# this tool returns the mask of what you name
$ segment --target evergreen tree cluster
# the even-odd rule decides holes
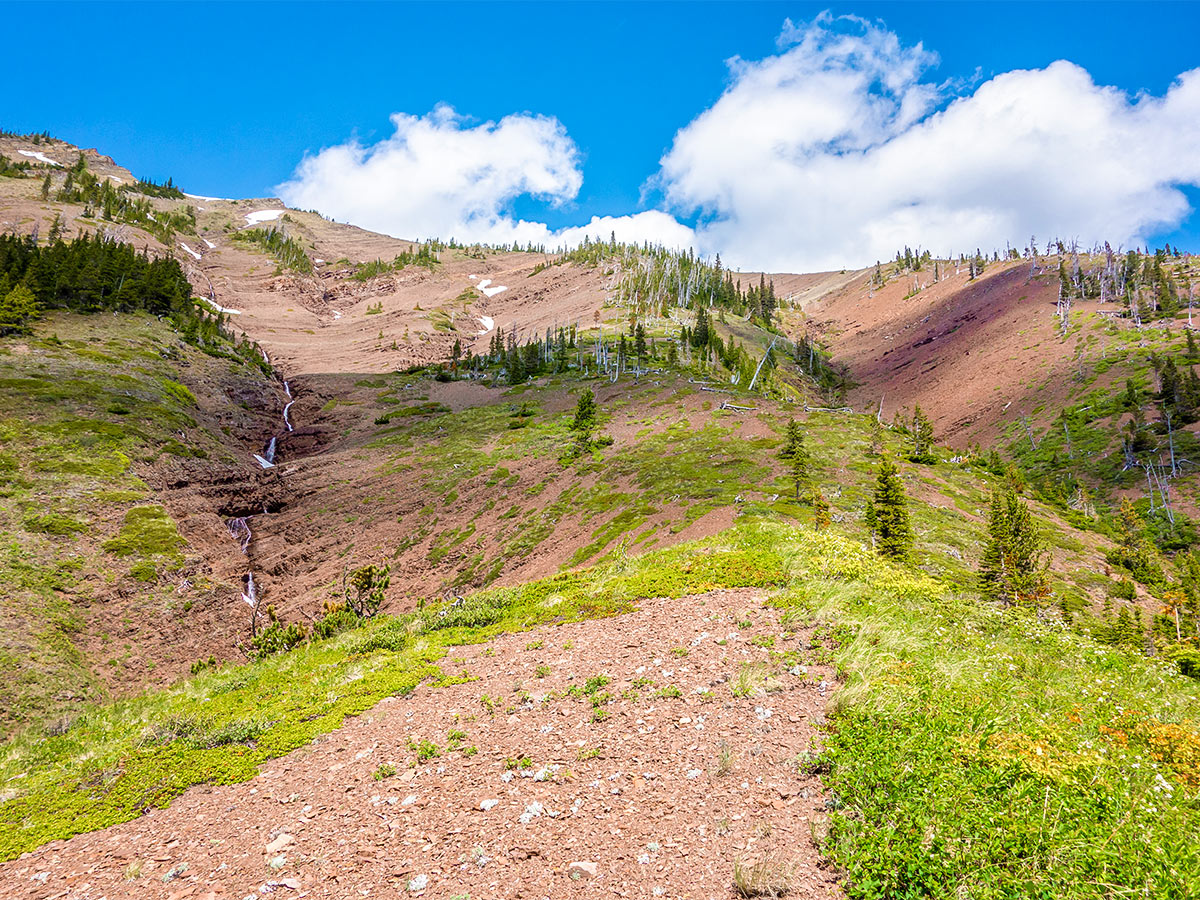
[[[1179,357],[1178,365],[1175,357],[1170,355],[1163,357],[1154,354],[1151,361],[1158,374],[1160,387],[1157,396],[1176,424],[1189,424],[1200,420],[1200,380],[1192,366],[1197,358],[1193,350],[1196,341],[1189,330],[1189,350]]]
[[[157,315],[192,314],[191,287],[177,261],[169,258],[155,258],[135,250],[133,245],[82,234],[69,242],[57,240],[47,246],[39,246],[35,238],[8,233],[0,236],[0,297],[19,285],[26,286],[41,307],[67,309],[79,312],[143,310]]]
[[[11,131],[0,129],[0,138],[4,138],[20,140],[28,140],[36,146],[45,143],[52,143],[55,139],[46,131],[38,133],[24,133]]]
[[[1165,318],[1174,317],[1181,307],[1180,286],[1164,265],[1169,259],[1169,249],[1158,249],[1152,256],[1148,254],[1143,257],[1140,270],[1135,261],[1132,266],[1127,255],[1127,285],[1126,304],[1132,309],[1134,304],[1138,304],[1140,314],[1150,313]]]
[[[483,358],[469,357],[466,365],[473,369],[489,366],[498,365],[503,369],[510,384],[519,384],[543,374],[566,372],[569,365],[569,352],[577,348],[575,327],[560,327],[556,331],[548,328],[543,336],[521,343],[514,324],[513,330],[506,335],[498,329],[492,334],[487,355]]]
[[[232,235],[235,241],[257,244],[275,258],[282,268],[310,275],[313,270],[312,263],[301,244],[290,236],[280,227],[244,229]]]
[[[718,254],[712,263],[695,255],[694,251],[679,252],[657,247],[640,249],[618,244],[621,275],[616,288],[616,295],[619,302],[632,308],[636,314],[667,316],[671,307],[721,309],[749,318],[767,327],[773,326],[779,305],[773,282],[760,275],[759,283],[743,290],[732,272],[724,268]]]
[[[704,364],[718,363],[735,375],[735,383],[749,384],[759,363],[746,349],[731,338],[727,343],[722,339],[713,325],[710,311],[702,305],[696,311],[695,327],[681,326],[680,343],[691,348],[692,358]],[[770,371],[777,364],[772,350],[763,366],[763,372]]]
[[[257,345],[243,334],[238,342],[228,333],[225,315],[207,312],[193,302],[191,286],[177,261],[169,257],[155,258],[129,244],[84,234],[68,242],[59,239],[41,247],[33,236],[0,235],[0,333],[22,332],[43,309],[63,309],[78,313],[140,311],[171,318],[185,341],[214,356],[244,361],[270,372],[270,368]]]
[[[1122,568],[1140,582],[1149,585],[1158,585],[1164,583],[1165,577],[1156,553],[1147,536],[1145,522],[1132,503],[1126,498],[1121,504],[1117,517],[1117,546],[1107,552],[1106,557],[1110,564]]]
[[[136,196],[140,192],[135,186],[125,185],[115,186],[110,179],[98,177],[87,169],[85,157],[81,153],[75,164],[67,170],[62,186],[54,195],[56,202],[84,204],[83,218],[91,218],[97,216],[104,220],[129,224],[143,229],[154,235],[164,244],[172,244],[176,233],[195,234],[195,208],[189,205],[173,210],[158,209],[145,197]],[[43,198],[48,199],[52,186],[52,176],[48,171],[43,182]]]
[[[920,271],[933,261],[932,253],[927,250],[914,252],[910,247],[905,246],[902,251],[898,250],[895,259],[895,266],[897,274],[909,271]],[[877,263],[875,272],[879,273],[879,264]]]
[[[432,271],[440,262],[439,253],[442,245],[437,241],[426,241],[415,245],[414,249],[401,251],[390,263],[380,259],[361,264],[356,269],[352,278],[362,282],[387,273],[401,271],[411,264],[424,267]]]
[[[159,198],[183,200],[187,197],[179,188],[174,185],[172,178],[168,177],[164,183],[158,183],[152,180],[140,179],[134,184],[129,186],[128,190]]]
[[[0,153],[0,177],[19,178],[26,177],[28,172],[32,167],[31,163],[27,161],[13,161]]]

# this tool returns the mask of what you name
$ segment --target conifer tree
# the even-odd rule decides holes
[[[796,500],[799,501],[802,487],[806,485],[809,477],[808,466],[808,454],[801,443],[793,452],[790,457],[789,474],[794,486]]]
[[[1010,487],[993,494],[989,513],[987,546],[980,564],[979,575],[982,591],[989,596],[1011,604],[1036,603],[1048,595],[1047,570],[1049,559],[1046,543],[1025,502]]]
[[[34,294],[26,286],[19,284],[0,297],[0,335],[15,333],[24,333],[28,331],[28,322],[40,314],[41,308]]]
[[[1117,530],[1118,546],[1106,555],[1110,563],[1123,567],[1131,573],[1133,577],[1144,584],[1159,583],[1163,581],[1163,574],[1146,534],[1145,524],[1141,516],[1129,500],[1125,499],[1121,504],[1117,518]]]
[[[51,173],[47,172],[42,182],[40,192],[40,196],[43,201],[49,199],[49,197],[52,185],[52,178]]]
[[[799,424],[793,419],[789,419],[786,427],[784,443],[778,454],[781,459],[790,459],[798,448],[803,451],[803,435]]]
[[[596,424],[597,410],[594,392],[590,389],[586,389],[578,397],[574,418],[570,427],[575,435],[575,443],[568,456],[578,456],[591,450],[593,445],[593,432]]]
[[[586,389],[578,398],[574,417],[571,427],[573,431],[590,434],[595,425],[597,410],[594,392],[590,389]]]
[[[874,495],[867,507],[867,523],[871,530],[874,545],[880,554],[895,560],[902,560],[906,558],[912,543],[912,532],[909,522],[906,497],[895,466],[886,458],[880,463]]]
[[[710,339],[710,318],[707,308],[702,305],[697,310],[696,324],[691,334],[691,343],[692,347],[699,349],[707,346]]]
[[[936,457],[933,452],[933,428],[931,422],[918,405],[915,405],[911,428],[912,447],[909,459],[914,462],[930,464],[936,462]]]

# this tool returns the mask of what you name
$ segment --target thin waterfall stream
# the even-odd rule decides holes
[[[253,532],[250,525],[251,516],[229,518],[226,522],[226,526],[242,552],[249,559]],[[251,609],[251,633],[256,633],[259,601],[258,588],[255,581],[253,569],[248,566],[246,574],[242,578],[243,585],[242,598]],[[272,436],[261,453],[253,456],[263,469],[274,468],[277,449],[277,436]],[[282,410],[282,418],[288,432],[293,432],[294,428],[289,416],[290,409],[295,402],[289,382],[284,381],[284,391],[288,399]],[[263,514],[267,514],[268,510],[264,505]]]
[[[295,401],[291,394],[289,382],[284,380],[284,389],[289,402],[283,407],[283,419],[289,433],[295,431],[289,417],[289,410]]]

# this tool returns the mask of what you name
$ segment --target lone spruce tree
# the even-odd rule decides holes
[[[914,409],[911,431],[912,450],[909,458],[912,462],[931,464],[936,462],[936,457],[933,452],[933,428],[931,422],[917,404]]]
[[[803,435],[799,424],[793,419],[789,419],[786,426],[784,443],[778,454],[781,459],[791,459],[794,454],[797,450],[803,451]]]
[[[575,436],[575,443],[568,456],[579,456],[591,450],[593,445],[593,433],[596,425],[597,405],[593,391],[589,388],[584,390],[578,397],[574,418],[570,427]]]
[[[874,495],[867,505],[866,518],[876,550],[882,555],[894,560],[902,560],[907,557],[913,538],[908,516],[906,498],[895,465],[885,458],[880,464]]]
[[[979,575],[981,590],[990,597],[1010,604],[1037,603],[1049,594],[1047,571],[1049,558],[1046,543],[1026,504],[1011,487],[994,493],[991,502],[988,525],[988,543],[980,563]]]

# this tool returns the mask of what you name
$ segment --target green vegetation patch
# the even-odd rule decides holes
[[[24,519],[23,526],[26,531],[59,536],[69,536],[81,532],[87,531],[88,526],[84,523],[67,515],[59,513],[46,513],[44,514],[31,514]]]
[[[174,554],[185,542],[178,533],[175,523],[160,505],[146,505],[133,508],[125,514],[123,527],[117,536],[104,542],[103,549],[118,556],[145,556]]]
[[[1200,885],[1200,848],[1193,839],[1200,822],[1197,788],[1200,784],[1200,686],[1159,662],[1101,645],[1060,626],[1040,622],[1032,609],[993,606],[924,575],[885,565],[859,546],[833,534],[799,533],[799,580],[779,599],[794,620],[828,622],[823,643],[847,681],[831,702],[824,754],[801,763],[822,774],[834,802],[826,850],[846,873],[845,891],[851,898],[966,897],[1105,897],[1135,889],[1142,896],[1175,897],[1183,885]]]

